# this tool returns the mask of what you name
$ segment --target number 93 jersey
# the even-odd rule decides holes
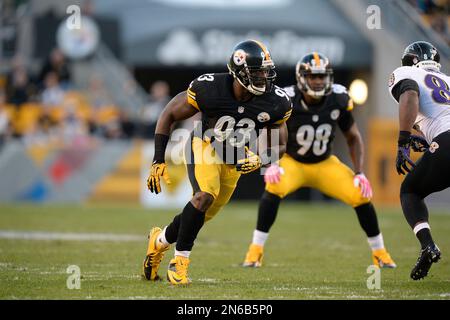
[[[334,83],[331,93],[323,97],[322,101],[314,105],[307,105],[302,94],[296,85],[284,89],[291,98],[293,103],[293,111],[291,116],[287,123],[289,134],[287,149],[287,153],[296,160],[303,163],[315,163],[320,162],[328,158],[332,152],[332,146],[335,136],[336,124],[344,132],[350,129],[354,122],[351,112],[353,108],[353,103],[349,96],[345,87]]]
[[[201,130],[197,126],[194,130],[194,136],[199,137],[212,144],[217,154],[228,164],[236,164],[236,161],[244,156],[244,147],[256,141],[262,128],[286,122],[292,111],[291,100],[284,90],[276,86],[272,86],[271,90],[261,95],[255,95],[248,101],[239,101],[235,99],[233,91],[233,77],[225,72],[215,74],[205,74],[192,81],[187,91],[188,101],[190,105],[199,110],[202,114]]]
[[[400,98],[396,95],[404,80],[411,80],[417,83],[419,91],[419,112],[415,121],[414,127],[423,133],[428,143],[431,143],[436,136],[450,129],[450,77],[440,72],[432,70],[428,70],[415,67],[405,66],[396,69],[390,76],[388,85],[390,92],[395,101]]]

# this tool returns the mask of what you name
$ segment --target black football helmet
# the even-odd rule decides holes
[[[402,66],[415,66],[420,68],[429,69],[436,69],[439,71],[441,66],[440,63],[440,57],[439,53],[435,47],[431,43],[424,41],[418,41],[409,45],[405,50],[402,57]]]
[[[230,73],[239,83],[251,93],[255,95],[261,95],[271,90],[271,88],[276,77],[275,67],[270,54],[266,47],[261,43],[255,40],[248,40],[240,43],[235,46],[232,54],[227,65]]]
[[[330,63],[328,58],[322,54],[315,52],[307,54],[302,58],[298,61],[296,67],[296,73],[297,85],[299,90],[310,96],[315,97],[321,97],[330,93],[331,93],[332,87],[334,81],[333,70]],[[308,84],[306,76],[310,74],[321,74],[325,76],[326,80],[324,88],[320,90],[313,90]]]

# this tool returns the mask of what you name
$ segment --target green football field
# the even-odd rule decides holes
[[[366,271],[372,262],[366,239],[351,208],[338,205],[306,205],[295,203],[283,203],[278,217],[266,246],[264,265],[259,269],[245,269],[241,267],[255,225],[257,203],[233,202],[201,230],[191,257],[190,276],[194,283],[188,287],[172,287],[166,280],[154,283],[142,280],[140,274],[147,243],[146,235],[150,227],[156,225],[165,226],[177,211],[154,211],[137,207],[124,207],[114,205],[94,206],[58,206],[0,205],[0,299],[239,299],[450,299],[450,215],[448,210],[430,210],[433,235],[443,254],[441,261],[433,266],[428,277],[421,281],[416,282],[409,279],[409,272],[416,260],[419,248],[417,242],[399,209],[379,209],[378,214],[386,245],[398,265],[397,269],[381,271],[380,289],[367,289],[367,279],[372,275]],[[80,289],[69,289],[67,268],[72,265],[79,266],[81,274]],[[165,271],[173,251],[169,251],[161,265],[160,274],[165,277]]]

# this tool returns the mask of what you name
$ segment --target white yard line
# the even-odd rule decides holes
[[[0,230],[0,239],[34,240],[56,240],[79,241],[121,241],[119,242],[128,241],[130,242],[135,241],[142,241],[146,239],[145,235],[141,236],[135,235],[118,234],[98,233],[64,233],[56,232],[34,231],[22,231],[4,230]]]

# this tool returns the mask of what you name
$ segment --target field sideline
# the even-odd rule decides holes
[[[366,269],[372,263],[367,242],[352,209],[341,205],[310,205],[294,203],[283,203],[278,217],[268,241],[263,267],[259,269],[240,268],[255,226],[257,203],[233,202],[202,229],[191,256],[190,275],[194,283],[189,287],[173,287],[165,281],[151,283],[140,279],[141,265],[146,249],[146,234],[151,226],[167,224],[177,211],[154,211],[137,207],[124,207],[112,205],[96,206],[60,206],[0,205],[0,299],[384,299],[450,299],[450,266],[448,257],[450,253],[450,214],[445,210],[430,210],[433,235],[443,254],[440,262],[432,267],[430,274],[424,281],[416,282],[409,279],[409,273],[418,255],[418,244],[399,209],[379,209],[379,218],[386,245],[398,265],[396,270],[381,270],[381,290],[369,290],[366,285],[367,277]],[[81,290],[69,290],[66,285],[68,275],[65,271],[70,264],[81,268]],[[164,277],[168,262],[173,253],[172,249],[165,257],[159,274]],[[120,241],[116,241],[115,235],[120,235]]]

